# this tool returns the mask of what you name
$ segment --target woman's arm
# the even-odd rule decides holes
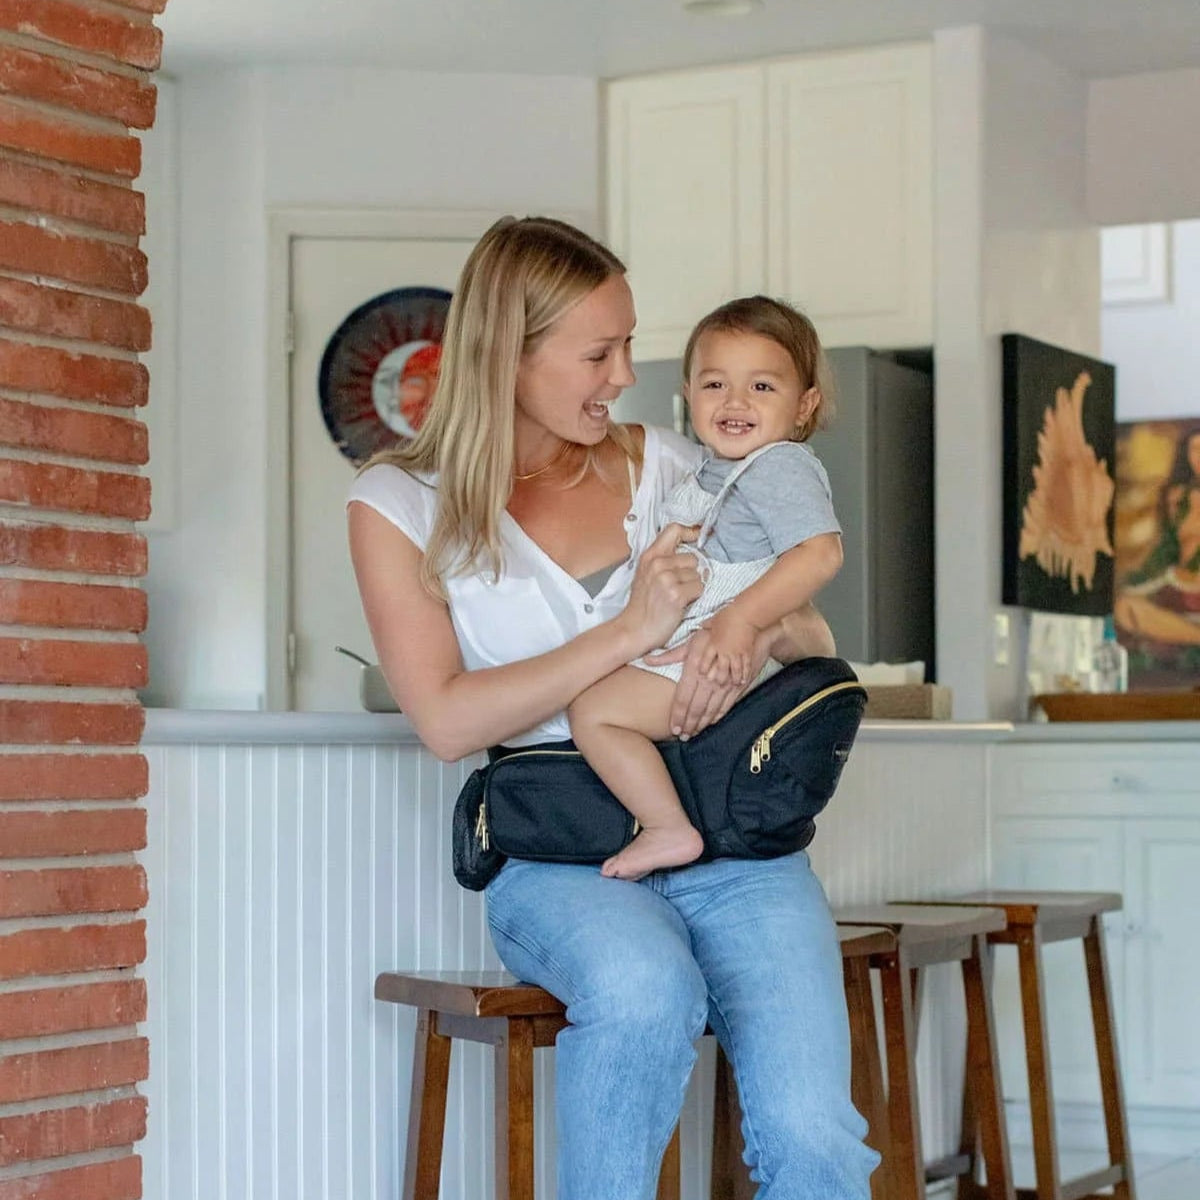
[[[584,633],[552,652],[503,666],[473,671],[466,671],[446,603],[428,593],[419,580],[422,552],[391,522],[366,504],[350,503],[348,512],[350,549],[365,614],[383,673],[395,698],[425,744],[441,759],[454,760],[522,733],[561,711],[589,685],[668,639],[701,587],[693,556],[675,553],[683,532],[678,526],[667,527],[640,559],[627,608],[616,618]]]

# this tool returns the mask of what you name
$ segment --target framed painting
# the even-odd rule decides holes
[[[1003,603],[1037,610],[1079,616],[1102,616],[1112,612],[1114,569],[1115,368],[1110,364],[1014,333],[1002,336],[1003,386]]]
[[[1191,688],[1200,685],[1200,415],[1176,419],[1126,423],[1117,426],[1116,475],[1116,573],[1114,615],[1119,640],[1129,652],[1131,686],[1141,688]]]

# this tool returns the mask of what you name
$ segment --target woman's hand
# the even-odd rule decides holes
[[[681,543],[694,541],[698,531],[694,528],[672,523],[666,526],[639,559],[626,608],[616,619],[626,627],[635,646],[634,657],[665,645],[678,626],[685,610],[701,593],[702,585],[695,556],[677,551]]]
[[[728,682],[719,684],[706,677],[700,666],[707,656],[712,633],[706,628],[700,628],[681,646],[657,655],[647,655],[647,661],[655,665],[683,661],[682,676],[675,690],[669,721],[672,734],[685,740],[721,719],[755,680],[769,656],[771,634],[766,632],[757,636],[749,663],[748,682]]]

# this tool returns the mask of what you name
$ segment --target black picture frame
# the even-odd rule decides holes
[[[1114,576],[1115,424],[1115,366],[1014,332],[1002,335],[1003,443],[1003,526],[1002,599],[1005,604],[1076,616],[1104,616],[1112,612]]]

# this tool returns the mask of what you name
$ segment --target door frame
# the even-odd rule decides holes
[[[274,207],[267,210],[267,301],[266,324],[267,354],[266,470],[265,705],[269,711],[292,711],[294,701],[288,649],[292,623],[292,564],[293,551],[291,499],[292,480],[290,414],[292,348],[290,327],[292,242],[302,237],[411,240],[478,237],[505,212],[499,209],[433,210]],[[549,213],[591,233],[595,217],[579,212]]]

